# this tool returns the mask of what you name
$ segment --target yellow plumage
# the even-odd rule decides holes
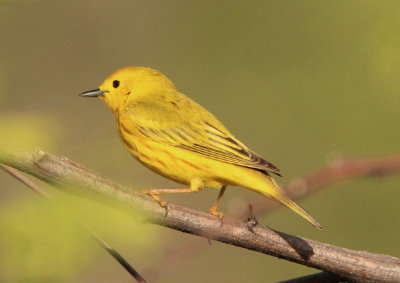
[[[140,67],[126,67],[115,72],[106,79],[99,89],[85,92],[80,96],[101,97],[112,110],[116,118],[120,137],[131,154],[147,167],[159,174],[180,183],[191,186],[187,189],[151,190],[147,192],[164,205],[166,204],[158,197],[158,193],[175,192],[194,192],[206,187],[223,188],[217,201],[211,210],[212,214],[222,217],[222,213],[217,210],[219,201],[227,185],[237,185],[257,192],[277,200],[293,210],[317,227],[321,228],[320,224],[288,197],[285,193],[272,178],[269,173],[279,174],[279,169],[249,149],[232,135],[217,118],[201,106],[183,94],[177,91],[172,82],[165,76],[159,72],[150,68]]]

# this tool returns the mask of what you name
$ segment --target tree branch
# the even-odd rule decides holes
[[[274,256],[322,270],[353,281],[373,282],[400,281],[400,259],[390,256],[350,250],[286,234],[261,225],[254,226],[251,232],[246,222],[233,219],[226,219],[222,226],[219,219],[209,214],[173,204],[169,204],[169,212],[165,217],[165,211],[152,199],[131,189],[107,180],[64,157],[58,157],[39,150],[33,153],[22,153],[0,147],[0,162],[26,172],[68,192],[83,194],[90,197],[100,197],[104,199],[112,199],[141,208],[146,214],[150,222],[184,232],[189,233]]]
[[[387,156],[370,158],[336,158],[323,167],[302,177],[298,177],[289,181],[288,185],[283,185],[283,187],[290,197],[296,200],[301,199],[337,183],[341,183],[348,182],[363,177],[383,177],[392,174],[400,174],[400,155]],[[160,269],[169,269],[169,273],[173,267],[179,266],[176,260],[169,260],[179,254],[179,261],[185,262],[189,256],[193,256],[207,248],[200,242],[193,238],[189,238],[183,243],[181,242],[179,246],[174,246],[167,250],[162,257],[146,268],[153,273]],[[248,201],[256,212],[257,215],[268,213],[281,206],[274,202],[264,197],[258,197],[253,200]],[[249,213],[248,209],[242,209],[235,207],[235,209],[225,214],[237,219],[243,219],[247,217]],[[316,281],[320,275],[325,280],[327,276],[336,277],[328,273],[319,273],[311,278]],[[191,247],[191,252],[188,254],[188,247]]]

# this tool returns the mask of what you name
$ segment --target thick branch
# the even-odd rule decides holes
[[[173,204],[169,204],[169,212],[165,218],[165,212],[155,201],[133,190],[105,179],[64,157],[59,157],[39,151],[32,153],[22,153],[4,149],[0,149],[0,162],[31,174],[53,185],[75,193],[84,193],[105,198],[109,198],[140,207],[146,212],[150,222],[165,226],[170,228],[223,242],[274,256],[326,271],[347,279],[366,282],[400,281],[400,259],[394,257],[350,250],[286,234],[261,225],[256,225],[253,229],[249,229],[248,223],[232,219],[226,219],[221,227],[220,220],[209,214]]]
[[[393,174],[400,174],[400,155],[387,156],[370,158],[336,158],[323,167],[302,177],[298,177],[290,181],[287,185],[282,186],[291,198],[297,200],[303,198],[337,183],[342,183],[358,179],[362,177],[381,177]],[[184,244],[172,247],[159,259],[150,265],[147,269],[154,273],[160,268],[165,269],[170,269],[179,265],[176,260],[172,261],[169,259],[179,253],[179,261],[184,262],[188,257],[193,256],[207,248],[193,238],[188,238]],[[277,202],[274,202],[264,197],[258,197],[253,200],[247,202],[251,203],[256,215],[261,215],[269,212],[276,208],[281,207]],[[236,206],[228,215],[237,219],[243,219],[247,217],[249,213],[248,209],[239,209]],[[318,280],[319,276],[325,277],[330,276],[334,277],[334,275],[327,273],[320,273],[317,275],[313,275],[312,280]],[[191,252],[187,253],[187,246],[191,246]]]

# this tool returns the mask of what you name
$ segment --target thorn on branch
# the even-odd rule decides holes
[[[250,231],[254,234],[254,227],[258,225],[259,223],[255,216],[254,217],[253,211],[253,207],[250,203],[248,206],[249,210],[249,217],[247,219],[247,226]]]

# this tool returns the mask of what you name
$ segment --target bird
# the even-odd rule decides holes
[[[119,136],[129,152],[146,167],[163,176],[185,186],[181,188],[159,189],[151,189],[143,192],[155,199],[164,208],[168,204],[158,195],[164,193],[186,193],[197,192],[206,187],[220,189],[217,200],[210,210],[211,214],[223,220],[223,213],[217,209],[228,185],[237,186],[254,191],[277,201],[288,207],[318,228],[322,227],[314,218],[291,199],[272,177],[272,174],[281,176],[279,169],[275,166],[250,149],[233,135],[216,117],[196,102],[177,90],[172,81],[159,71],[148,67],[131,66],[120,69],[111,74],[98,88],[80,93],[81,97],[97,97],[104,101],[112,111],[116,119]]]

